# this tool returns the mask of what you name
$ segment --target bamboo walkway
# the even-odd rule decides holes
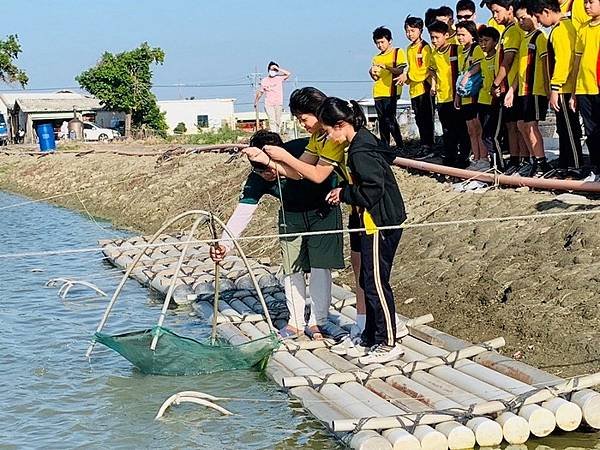
[[[600,430],[600,393],[589,388],[600,384],[600,373],[564,380],[497,352],[504,344],[503,338],[495,338],[476,346],[428,326],[433,316],[406,319],[410,334],[400,341],[406,352],[401,359],[384,365],[363,366],[356,360],[330,352],[331,341],[304,341],[286,342],[271,356],[265,372],[280,386],[287,388],[290,396],[295,398],[338,439],[353,449],[458,449],[499,445],[504,441],[510,444],[523,444],[531,437],[544,437],[556,430],[573,431],[583,423]],[[269,335],[270,330],[248,273],[240,257],[227,256],[220,269],[220,296],[217,319],[219,335],[234,345]],[[214,264],[208,257],[208,246],[197,246],[189,249],[183,261],[173,294],[176,304],[190,304],[201,318],[213,321]],[[185,237],[161,235],[157,242],[165,245],[148,248],[130,275],[140,283],[166,295],[175,273]],[[275,327],[280,329],[287,321],[285,298],[274,268],[253,261],[253,271],[257,278]],[[356,315],[354,294],[334,285],[332,306],[329,316],[332,329],[344,334],[354,323]],[[141,236],[125,240],[100,241],[107,259],[120,269],[127,269],[150,238]]]

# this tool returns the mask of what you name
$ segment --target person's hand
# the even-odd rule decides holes
[[[570,108],[573,112],[577,112],[577,110],[578,104],[576,95],[574,95],[570,98],[569,102],[569,106]]]
[[[277,178],[277,173],[274,169],[270,168],[268,168],[258,174],[266,181],[271,182],[276,180]]]
[[[556,112],[558,112],[561,110],[559,102],[559,93],[555,91],[552,91],[550,95],[549,104],[552,109]]]
[[[435,85],[432,85],[430,89],[430,94],[433,98],[434,97],[437,95],[437,89]]]
[[[468,81],[470,77],[469,72],[466,72],[463,77],[461,81],[461,86],[464,87],[465,87],[468,82]]]
[[[273,160],[278,161],[284,161],[287,155],[290,155],[287,151],[280,147],[272,145],[266,145],[263,147],[263,151]]]
[[[260,149],[256,147],[248,147],[244,149],[243,148],[242,153],[246,155],[249,160],[266,166],[269,164],[270,160],[269,156],[264,152]]]
[[[226,247],[220,244],[216,244],[218,245],[210,246],[209,255],[211,259],[215,262],[219,262],[223,261],[224,257],[226,256],[227,252],[228,251]]]
[[[512,86],[507,92],[504,101],[504,107],[509,108],[513,107],[514,101],[514,90]]]
[[[459,96],[457,95],[454,100],[454,107],[456,110],[460,110],[461,106],[461,100]]]
[[[502,93],[502,89],[501,86],[498,86],[492,85],[490,92],[493,97],[497,98],[501,97]]]
[[[392,80],[396,83],[396,85],[402,86],[407,82],[408,78],[407,74],[404,72]]]
[[[340,197],[342,189],[343,188],[335,188],[328,193],[325,199],[330,205],[338,205],[341,201]]]

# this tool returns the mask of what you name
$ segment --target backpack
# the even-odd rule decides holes
[[[456,81],[456,90],[457,94],[461,97],[477,97],[483,85],[483,78],[480,71],[474,75],[470,76],[467,82],[464,86],[462,85],[465,75],[471,68],[470,66],[467,70],[466,66],[463,66],[462,72]],[[470,57],[471,58],[477,44],[473,44],[469,52],[468,56],[465,60],[465,65],[468,61]]]

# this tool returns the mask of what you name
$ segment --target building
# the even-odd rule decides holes
[[[182,122],[185,126],[186,134],[192,134],[196,133],[200,130],[215,129],[219,129],[224,126],[228,126],[232,128],[235,126],[234,99],[188,99],[184,100],[174,100],[158,101],[159,108],[165,115],[169,134],[173,134],[176,127]]]
[[[18,130],[22,128],[25,132],[24,143],[34,143],[37,138],[35,132],[37,125],[44,123],[51,123],[56,131],[60,128],[61,124],[72,119],[75,111],[84,120],[95,122],[97,118],[102,118],[102,126],[109,126],[124,118],[124,114],[106,111],[97,98],[70,91],[52,92],[54,93],[42,92],[36,93],[17,91],[12,92],[5,92],[0,94],[0,111],[5,117],[11,138],[15,137]]]

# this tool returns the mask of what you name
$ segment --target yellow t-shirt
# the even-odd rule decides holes
[[[497,52],[492,55],[486,57],[481,62],[481,73],[483,80],[482,88],[479,93],[478,103],[484,105],[492,105],[493,101],[493,98],[491,94],[491,89],[493,82],[495,78],[496,62],[497,57],[498,53]]]
[[[493,17],[489,19],[487,23],[487,26],[495,29],[501,34],[504,32],[506,26],[499,24]]]
[[[407,49],[409,94],[411,98],[416,98],[426,93],[427,91],[425,83],[429,76],[429,70],[431,59],[432,50],[429,44],[422,40],[419,44],[411,44]]]
[[[325,162],[334,166],[334,170],[340,181],[345,181],[351,184],[352,180],[347,164],[347,145],[343,144],[338,144],[328,139],[326,132],[315,132],[310,137],[306,148],[306,152],[317,157]]]
[[[434,50],[432,54],[430,69],[435,73],[437,94],[436,97],[438,103],[454,102],[455,88],[456,82],[458,75],[458,46],[454,44],[449,44],[442,51]]]
[[[458,64],[459,70],[461,74],[467,72],[470,68],[479,63],[485,58],[485,54],[479,45],[473,43],[474,47],[471,46],[467,48],[460,46],[458,48]],[[461,97],[461,104],[465,105],[473,103],[474,98],[470,97]]]
[[[589,22],[590,18],[585,11],[584,0],[562,0],[560,5],[562,13],[570,16],[574,26],[577,32],[588,20]]]
[[[548,39],[548,60],[549,74],[551,89],[560,93],[573,93],[575,88],[576,75],[573,71],[576,37],[577,39],[577,34],[571,20],[564,16],[557,24],[553,26]]]
[[[600,95],[600,23],[593,24],[589,21],[579,30],[578,37],[575,49],[575,53],[581,57],[579,71],[577,75],[576,90],[576,94],[583,95]]]
[[[373,97],[375,98],[400,96],[402,92],[402,88],[396,85],[393,81],[394,76],[389,70],[381,69],[379,73],[379,79],[373,83]],[[379,54],[372,58],[372,65],[382,65],[386,67],[401,67],[407,65],[407,61],[405,51],[400,48],[397,49],[393,48],[384,54]]]
[[[510,23],[505,29],[501,36],[498,48],[498,54],[496,71],[496,75],[498,74],[499,68],[502,64],[505,56],[510,53],[515,53],[515,58],[506,79],[508,86],[506,87],[512,86],[518,75],[519,68],[518,59],[518,54],[523,36],[523,31],[514,23]]]
[[[545,83],[543,62],[547,55],[547,38],[542,30],[534,30],[526,35],[522,41],[519,53],[519,96],[535,95],[542,96],[548,96],[548,88]]]

